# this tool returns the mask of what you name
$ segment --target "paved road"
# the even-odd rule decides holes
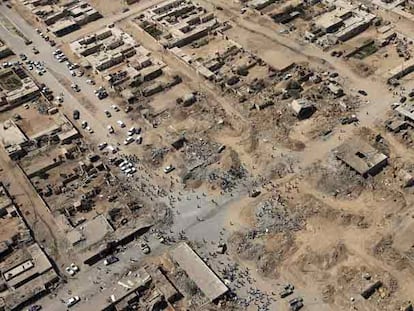
[[[109,107],[115,103],[110,97],[99,102],[94,93],[94,87],[86,83],[86,77],[73,78],[64,63],[60,63],[55,60],[52,53],[55,48],[50,47],[36,32],[32,27],[13,11],[0,6],[0,15],[5,15],[28,37],[33,41],[32,45],[37,47],[40,53],[34,56],[31,50],[31,46],[26,46],[22,38],[8,31],[8,29],[0,26],[0,37],[17,53],[25,53],[30,59],[44,62],[48,72],[42,76],[34,75],[37,80],[46,84],[57,94],[63,93],[64,101],[61,110],[73,121],[75,125],[79,125],[79,121],[74,121],[71,116],[74,109],[80,110],[81,120],[86,120],[96,132],[92,135],[84,133],[87,138],[95,143],[106,141],[111,144],[115,145],[122,142],[126,136],[127,129],[139,121],[131,121],[123,111],[116,113]],[[185,230],[188,237],[192,240],[200,240],[204,238],[208,241],[218,241],[219,233],[226,220],[226,206],[230,205],[232,201],[237,199],[237,193],[233,197],[226,195],[215,198],[215,203],[211,202],[211,197],[203,196],[201,191],[188,191],[176,183],[169,195],[177,199],[179,191],[183,200],[174,202],[175,223],[170,229],[175,233]],[[60,299],[66,299],[72,295],[78,295],[82,296],[82,302],[74,309],[81,310],[90,310],[91,306],[90,298],[94,295],[94,301],[103,302],[111,295],[110,286],[116,286],[113,282],[113,274],[123,272],[129,265],[129,257],[139,258],[139,249],[133,245],[119,255],[121,263],[111,266],[111,273],[101,269],[101,263],[91,267],[81,266],[81,271],[76,277],[61,288],[56,298],[45,297],[40,301],[45,310],[66,310]],[[153,178],[170,180],[175,175],[167,176],[156,176],[149,171],[143,171],[135,178],[136,183],[144,180],[151,185],[158,185],[157,181],[152,181]],[[132,145],[127,147],[121,146],[121,153],[126,154],[136,154],[140,146]],[[108,137],[106,125],[111,123],[119,134]],[[79,85],[82,91],[75,94],[68,86],[72,81]],[[122,130],[116,127],[115,120],[122,120],[128,125]],[[105,289],[100,290],[93,282],[98,278]],[[151,241],[153,250],[158,250],[160,244],[156,241]],[[106,109],[112,112],[112,118],[107,119],[104,113]],[[57,264],[62,268],[70,263],[63,260]],[[141,120],[139,126],[144,128],[148,126]],[[169,205],[169,198],[161,198],[165,203]],[[205,220],[197,222],[197,218]],[[67,253],[68,257],[75,258]]]
[[[26,46],[21,38],[10,32],[5,27],[0,27],[0,37],[16,51],[25,53],[33,59],[43,61],[49,70],[44,76],[35,77],[40,81],[48,85],[54,92],[64,94],[65,101],[62,109],[70,118],[74,109],[78,109],[81,113],[81,120],[87,120],[96,132],[89,138],[96,143],[106,141],[111,144],[121,143],[126,135],[126,130],[117,129],[119,134],[111,137],[107,136],[106,125],[110,123],[115,126],[115,120],[122,119],[127,125],[126,129],[140,121],[132,122],[124,112],[114,113],[112,119],[107,119],[103,113],[104,109],[111,110],[110,106],[115,103],[110,98],[100,101],[93,95],[94,88],[86,83],[86,78],[73,78],[64,64],[58,63],[52,56],[53,49],[36,33],[34,29],[15,13],[1,6],[0,14],[7,15],[12,22],[19,26],[23,33],[33,41],[33,45],[38,47],[40,54],[33,56],[30,47]],[[218,204],[213,204],[210,197],[202,197],[200,192],[188,193],[178,186],[170,193],[176,197],[179,190],[183,193],[182,197],[190,197],[175,203],[175,222],[172,228],[175,232],[185,229],[190,239],[200,239],[205,238],[209,241],[217,241],[220,229],[224,224],[227,207],[243,193],[234,195],[234,197],[223,196],[216,200]],[[356,77],[344,64],[327,56],[326,60],[342,75],[346,78],[346,82],[350,87],[367,89],[369,94],[369,103],[362,108],[359,117],[362,125],[371,125],[384,115],[386,109],[393,98],[384,87],[377,91],[379,82]],[[82,267],[82,271],[76,279],[69,282],[59,293],[59,297],[65,299],[70,295],[64,291],[71,290],[74,296],[80,292],[84,301],[75,309],[82,310],[89,310],[90,306],[87,300],[93,295],[97,295],[96,299],[106,299],[108,295],[108,289],[98,293],[94,291],[92,274],[99,276],[103,282],[110,279],[114,272],[124,269],[125,265],[113,266],[111,273],[101,272],[96,267],[90,268]],[[327,152],[340,143],[344,137],[352,135],[353,126],[340,127],[331,138],[325,141],[315,141],[302,152],[298,153],[302,168],[316,161],[325,157]],[[267,40],[281,41],[293,49],[301,49],[303,54],[313,59],[319,59],[321,52],[315,48],[303,48],[294,41],[273,32],[269,34],[269,29],[255,22],[235,17],[234,21],[247,30],[255,31],[255,35],[263,36]],[[51,300],[47,296],[41,303],[49,310],[65,310],[63,304],[56,299]],[[74,94],[68,87],[71,81],[75,81],[83,91],[79,94]],[[137,247],[130,247],[124,255],[120,255],[124,261],[128,261],[128,257],[137,252]],[[123,149],[123,153],[133,154],[138,152],[138,146],[131,146]],[[150,184],[158,184],[151,181],[154,177],[149,173],[136,178],[148,178]],[[196,222],[196,217],[202,217],[206,221]],[[168,55],[167,61],[173,63]],[[234,17],[239,15],[234,12]],[[195,206],[200,205],[200,210]],[[145,127],[143,122],[140,126]]]

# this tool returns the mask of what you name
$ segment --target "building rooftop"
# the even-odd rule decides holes
[[[228,290],[227,286],[221,281],[215,273],[211,270],[191,247],[186,243],[182,243],[170,252],[174,262],[175,260],[178,264],[196,284],[204,294],[210,301],[213,301],[225,294]]]
[[[373,175],[381,168],[386,165],[388,157],[384,154],[380,152],[370,145],[360,139],[355,139],[355,138],[344,143],[340,146],[334,150],[334,153],[338,159],[339,159],[349,166],[361,175],[365,176],[369,174]]]
[[[0,125],[0,143],[5,147],[15,145],[20,145],[25,143],[29,140],[28,139],[25,135],[15,123],[11,120],[7,120]]]

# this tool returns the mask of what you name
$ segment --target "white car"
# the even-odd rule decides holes
[[[93,132],[94,134],[94,130],[89,126],[86,127],[86,131],[87,131],[92,134]]]
[[[175,167],[171,165],[167,166],[163,169],[163,170],[165,174],[167,174],[171,172],[175,169]]]
[[[130,136],[134,135],[136,131],[135,127],[131,127],[128,131],[128,136]]]
[[[114,133],[114,128],[110,125],[107,126],[108,131],[110,134]]]
[[[70,297],[66,303],[66,306],[69,308],[73,306],[80,301],[80,297],[78,296],[73,296],[75,297]]]
[[[135,139],[133,137],[129,137],[125,139],[127,140],[124,141],[124,145],[127,145],[133,142],[134,142]]]
[[[114,154],[117,153],[117,148],[116,148],[111,145],[110,144],[107,148],[110,152]]]
[[[131,175],[136,172],[136,168],[134,167],[132,167],[127,169],[123,172],[126,174],[131,174]]]
[[[124,122],[120,120],[118,120],[117,123],[121,128],[124,128],[125,126]]]
[[[73,269],[72,270],[70,266],[65,268],[66,273],[70,275],[70,276],[74,276],[76,273]]]
[[[132,172],[132,168],[128,168],[123,172],[126,174],[128,174]]]
[[[79,272],[79,267],[73,263],[71,263],[70,267],[73,271],[78,272]]]
[[[129,162],[125,160],[119,164],[118,167],[120,167],[120,168],[128,164]]]

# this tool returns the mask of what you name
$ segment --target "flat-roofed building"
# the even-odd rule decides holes
[[[187,243],[181,243],[171,251],[171,255],[174,261],[186,272],[190,279],[194,281],[197,286],[210,301],[215,301],[228,292],[228,288]]]
[[[58,37],[62,37],[63,36],[79,29],[80,29],[80,27],[74,20],[70,19],[63,19],[65,20],[60,20],[58,21],[54,24],[49,27],[49,29],[52,33]]]
[[[341,146],[340,146],[333,151],[336,157],[354,170],[359,174],[366,178],[369,175],[373,176],[379,172],[383,167],[387,165],[388,157],[367,143],[358,138],[344,142]]]

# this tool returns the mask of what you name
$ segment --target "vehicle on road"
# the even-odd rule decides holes
[[[74,110],[73,113],[73,119],[78,120],[80,117],[80,112],[78,110]]]
[[[163,170],[165,174],[167,174],[171,172],[175,169],[175,167],[171,165],[167,165],[169,166],[166,166]]]
[[[140,246],[141,251],[145,254],[148,254],[152,251],[151,250],[148,244],[146,243],[141,243]]]
[[[104,98],[108,97],[108,93],[105,91],[98,93],[97,96],[99,100],[106,99]]]
[[[71,87],[75,92],[80,92],[80,89],[78,85],[74,83],[73,84],[72,82]]]
[[[69,308],[73,306],[80,301],[80,297],[78,296],[73,296],[75,297],[71,297],[67,300],[66,305]]]
[[[91,79],[87,79],[86,82],[86,83],[91,85],[95,85],[95,82],[92,80]]]

